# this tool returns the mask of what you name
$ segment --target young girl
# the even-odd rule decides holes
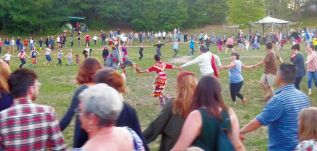
[[[26,64],[25,56],[26,57],[27,56],[25,52],[25,48],[24,48],[19,52],[18,56],[20,59],[21,63],[19,67],[20,68],[22,68],[24,64]]]
[[[51,56],[52,50],[50,49],[50,45],[49,47],[45,48],[45,56],[46,60],[47,61],[44,63],[49,65],[51,61]]]
[[[163,92],[167,82],[167,74],[165,73],[165,69],[181,69],[178,67],[174,66],[174,65],[163,62],[160,59],[160,55],[158,54],[157,53],[154,57],[155,63],[154,65],[146,70],[141,70],[137,65],[136,67],[136,71],[139,73],[143,73],[156,72],[157,75],[154,83],[155,87],[153,94],[153,96],[159,98],[160,105],[161,107],[166,103],[164,99],[163,98]]]
[[[308,107],[300,112],[299,119],[299,141],[300,141],[296,148],[296,151],[317,151],[317,123],[316,125],[317,117],[317,108],[315,107]]]
[[[76,53],[75,58],[76,64],[79,65],[80,63],[80,56],[77,54]]]
[[[72,55],[73,57],[72,53],[72,49],[70,49],[67,56],[67,61],[68,61],[67,65],[71,65],[72,63]]]
[[[217,43],[218,52],[221,52],[222,51],[223,39],[219,37],[220,38],[218,38],[216,43]]]
[[[55,65],[60,65],[61,67],[62,63],[62,59],[61,61],[63,55],[62,50],[61,48],[57,54],[58,63]]]
[[[33,47],[31,52],[30,55],[32,59],[32,65],[35,66],[33,65],[37,64],[37,54],[41,55],[40,54],[40,53],[36,51],[34,47]]]

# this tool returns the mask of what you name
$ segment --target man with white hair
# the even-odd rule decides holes
[[[116,127],[116,122],[123,108],[123,101],[118,92],[113,88],[106,84],[100,83],[89,87],[82,92],[79,96],[81,102],[79,106],[79,110],[77,111],[80,120],[82,124],[81,127],[88,133],[89,139],[81,149],[84,150],[92,150],[96,151],[107,150],[134,150],[143,151],[145,150],[142,142],[140,138],[132,129],[125,127]]]

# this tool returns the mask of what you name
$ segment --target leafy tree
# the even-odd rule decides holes
[[[265,9],[264,0],[228,0],[229,11],[228,18],[229,16],[229,21],[236,24],[245,25],[249,22],[252,21],[256,21],[261,18],[265,16]]]
[[[203,26],[209,24],[220,24],[225,22],[227,16],[226,15],[228,10],[228,6],[227,5],[226,0],[187,0],[188,8],[188,12],[189,18],[186,23],[187,27],[192,27]]]

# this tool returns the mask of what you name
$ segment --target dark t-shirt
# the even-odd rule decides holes
[[[274,51],[271,51],[267,53],[265,59],[264,58],[265,64],[265,68],[264,73],[267,74],[271,74],[276,75],[277,69],[276,55]]]
[[[4,92],[0,92],[0,111],[2,111],[12,106],[13,102],[13,97],[7,93]]]
[[[301,77],[305,76],[306,71],[305,68],[305,60],[303,55],[299,53],[297,54],[296,54],[294,58],[291,60],[294,65],[296,66],[297,74],[296,73],[297,77]]]

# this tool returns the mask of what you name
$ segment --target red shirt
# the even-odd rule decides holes
[[[86,41],[90,41],[90,37],[91,39],[90,35],[86,35],[85,38]]]
[[[166,69],[172,69],[174,66],[171,64],[166,63],[162,62],[158,62],[151,67],[147,69],[147,72],[155,72],[159,75],[157,76],[166,76],[166,73],[163,71]]]
[[[65,145],[63,136],[60,130],[59,123],[56,118],[56,116],[53,108],[48,106],[34,104],[31,100],[23,99],[18,100],[14,100],[14,105],[8,109],[4,110],[0,113],[0,146],[4,148],[4,150],[11,151],[22,151],[37,150],[44,151],[50,148],[53,150],[66,150],[66,145]]]

